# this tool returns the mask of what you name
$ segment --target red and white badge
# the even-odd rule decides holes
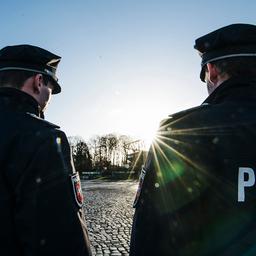
[[[76,202],[80,208],[81,207],[82,207],[84,201],[84,197],[83,196],[81,184],[79,174],[77,171],[76,173],[71,175],[71,177],[72,185],[75,197]]]
[[[138,186],[137,191],[133,205],[133,206],[135,209],[137,204],[138,204],[142,188],[144,180],[146,174],[146,170],[143,168],[142,167],[141,173],[139,178],[139,182]]]

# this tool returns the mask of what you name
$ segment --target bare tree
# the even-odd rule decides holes
[[[124,135],[119,135],[111,133],[112,134],[103,135],[99,136],[95,136],[90,139],[88,143],[92,157],[93,168],[99,169],[102,171],[110,168],[125,167],[129,167],[133,164],[134,160],[130,159],[138,155],[138,153],[142,150],[143,146],[143,142],[140,140],[136,140],[130,136]]]

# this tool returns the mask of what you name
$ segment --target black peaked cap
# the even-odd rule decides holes
[[[200,55],[202,58],[202,62],[201,64],[202,68],[200,76],[202,81],[204,79],[204,75],[203,68],[207,63],[223,59],[239,57],[256,57],[256,26],[251,24],[231,24],[233,25],[226,26],[212,32],[201,37],[196,39],[194,48],[198,50]]]
[[[36,46],[28,45],[16,45],[12,46],[3,47],[0,51],[0,71],[11,70],[24,70],[36,72],[46,75],[50,77],[54,87],[52,94],[56,94],[61,92],[61,88],[58,82],[58,78],[56,77],[56,73],[57,67],[61,59],[61,57],[54,54],[46,50]]]

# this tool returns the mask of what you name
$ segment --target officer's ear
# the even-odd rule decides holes
[[[40,94],[42,86],[44,86],[43,83],[43,75],[41,74],[36,74],[33,78],[33,93],[38,94]]]
[[[218,82],[219,78],[219,71],[217,67],[213,64],[211,63],[207,63],[207,72],[208,80],[214,85],[218,84],[219,80]]]

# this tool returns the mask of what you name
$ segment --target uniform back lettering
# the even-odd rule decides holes
[[[244,202],[245,200],[245,188],[248,187],[252,187],[255,183],[255,176],[254,172],[252,168],[244,167],[239,167],[238,180],[238,202]],[[248,179],[246,179],[246,177],[248,174]],[[244,175],[247,174],[246,176]]]

